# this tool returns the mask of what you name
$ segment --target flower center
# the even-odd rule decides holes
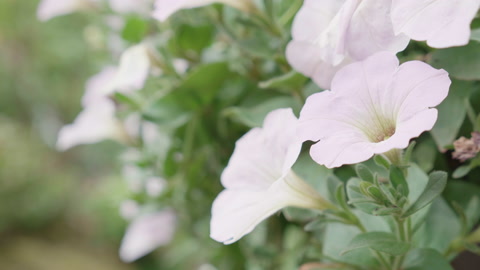
[[[377,143],[384,141],[388,139],[394,135],[396,131],[396,122],[389,117],[385,117],[380,113],[376,112],[370,114],[367,121],[363,123],[362,127],[363,126],[362,130],[367,137],[370,142]]]
[[[392,136],[394,135],[396,130],[394,125],[392,125],[384,128],[373,135],[374,136],[369,139],[373,142],[378,143],[386,140]]]

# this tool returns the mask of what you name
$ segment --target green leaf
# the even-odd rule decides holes
[[[370,169],[366,166],[363,164],[358,164],[355,166],[355,170],[359,178],[360,178],[365,181],[372,183],[374,183],[374,176]]]
[[[404,174],[401,169],[397,167],[392,165],[390,168],[390,180],[392,184],[396,190],[400,190],[404,196],[408,196],[409,192],[408,185],[406,180]]]
[[[123,39],[133,43],[137,43],[142,41],[148,29],[148,23],[144,20],[140,18],[136,17],[132,17],[127,20],[127,21],[123,29],[121,34]]]
[[[232,119],[248,127],[258,127],[262,126],[263,121],[266,115],[270,112],[276,109],[283,108],[295,108],[300,106],[296,100],[289,96],[282,96],[278,97],[272,98],[264,102],[252,107],[232,107],[228,108],[223,111],[223,115]]]
[[[467,165],[462,165],[464,166],[461,166],[456,169],[455,170],[452,175],[452,177],[457,179],[460,178],[464,177],[466,175],[472,170],[471,166]]]
[[[430,174],[429,179],[427,185],[417,200],[404,212],[403,217],[407,217],[413,214],[429,204],[437,197],[442,193],[445,188],[447,181],[448,175],[444,172],[438,171]]]
[[[467,111],[467,106],[465,106],[472,91],[475,87],[473,82],[453,80],[453,82],[448,96],[437,108],[439,112],[437,121],[431,132],[432,136],[442,152],[446,146],[451,145],[458,136],[457,135],[464,121]]]
[[[406,256],[404,267],[405,270],[425,270],[429,269],[440,270],[453,270],[449,263],[444,256],[441,255],[438,251],[431,249],[416,249],[409,252]]]
[[[231,79],[232,73],[229,71],[228,64],[224,62],[219,62],[215,63],[210,63],[197,66],[194,70],[190,72],[173,92],[173,96],[178,104],[187,110],[194,110],[202,108],[211,103],[217,95],[217,94],[227,79]]]
[[[393,234],[385,232],[369,232],[360,234],[353,238],[349,245],[346,249],[342,251],[342,254],[345,254],[354,250],[359,249],[366,248],[370,248],[377,251],[386,253],[395,256],[399,256],[405,254],[410,249],[410,244],[408,243],[397,240],[396,236]]]
[[[480,80],[480,73],[477,71],[480,70],[480,43],[476,42],[470,42],[467,46],[450,48],[438,50],[433,53],[431,58],[430,63],[433,67],[439,68],[443,68],[448,71],[450,75],[456,78],[464,80]]]
[[[182,24],[175,32],[175,38],[170,41],[174,44],[170,44],[170,46],[174,46],[181,50],[188,55],[189,52],[194,52],[198,54],[212,43],[214,34],[214,27],[211,25],[192,25]]]
[[[390,162],[381,155],[375,155],[374,160],[376,164],[383,167],[387,169],[389,169],[390,165]]]
[[[347,183],[347,192],[349,200],[350,204],[351,203],[357,208],[365,213],[373,215],[374,212],[379,206],[371,201],[371,199],[362,194],[360,190],[360,186],[361,180],[358,178],[351,178]],[[369,182],[364,182],[367,183]]]
[[[362,249],[354,250],[342,256],[340,253],[347,248],[354,237],[360,233],[359,229],[353,226],[339,223],[327,223],[325,229],[322,254],[334,259],[339,262],[344,262],[350,264],[362,266],[366,269],[375,269],[377,265],[376,259],[371,254],[370,250],[366,249]],[[368,216],[375,219],[374,224],[379,224],[378,217]]]
[[[303,87],[306,82],[308,78],[301,74],[295,71],[289,71],[291,72],[285,74],[278,77],[273,78],[269,80],[265,81],[259,83],[259,87],[262,88],[278,89],[291,91]]]

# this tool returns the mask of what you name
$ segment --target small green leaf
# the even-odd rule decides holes
[[[397,167],[392,165],[390,168],[390,180],[392,184],[395,189],[400,191],[405,197],[408,196],[409,192],[408,185],[406,179],[402,170],[401,169]]]
[[[456,179],[461,178],[468,174],[472,169],[469,165],[464,165],[462,166],[461,166],[456,169],[455,170],[452,175],[452,177]]]
[[[122,38],[133,43],[137,43],[143,40],[143,38],[147,32],[148,28],[148,25],[146,21],[140,18],[134,17],[128,19],[122,31]]]
[[[381,155],[375,155],[374,160],[376,164],[385,168],[388,170],[390,167],[390,163],[386,158]]]
[[[366,233],[360,234],[353,238],[348,247],[342,251],[342,255],[357,249],[366,248],[370,248],[377,251],[386,253],[395,256],[400,256],[408,252],[411,244],[397,240],[395,235],[385,232],[368,232]]]
[[[358,164],[355,166],[355,170],[357,174],[362,180],[372,183],[374,182],[374,176],[370,169],[366,166],[363,164]]]
[[[252,107],[233,107],[227,108],[223,111],[223,115],[249,127],[257,127],[261,126],[266,115],[273,110],[281,108],[287,108],[298,107],[298,102],[291,97],[281,96],[282,97],[277,97],[267,100],[267,101]]]
[[[416,145],[416,142],[414,141],[412,142],[411,142],[407,149],[405,151],[403,158],[404,164],[409,164],[410,161],[412,156],[413,151]]]
[[[404,212],[403,217],[408,217],[429,204],[437,197],[442,193],[445,188],[447,181],[447,173],[441,171],[437,171],[430,174],[428,182],[425,188],[417,200]]]
[[[433,249],[415,249],[407,253],[403,269],[408,270],[425,270],[429,269],[436,270],[453,270],[448,261],[437,251]]]

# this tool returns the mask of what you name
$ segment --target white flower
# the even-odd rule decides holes
[[[120,249],[120,258],[125,262],[132,262],[146,255],[161,246],[167,245],[172,241],[176,228],[176,214],[171,210],[163,210],[158,212],[142,216],[133,221],[129,226],[122,241]]]
[[[150,177],[146,179],[145,188],[146,191],[149,196],[154,198],[159,196],[165,189],[167,185],[167,183],[165,179],[158,177]]]
[[[80,10],[86,9],[95,5],[98,0],[42,0],[39,5],[37,11],[37,15],[38,19],[42,21],[46,21],[58,16],[66,15]]]
[[[122,54],[117,72],[108,90],[113,92],[114,91],[125,93],[141,89],[143,88],[148,77],[151,65],[148,45],[143,43],[136,45],[129,48]]]
[[[286,55],[289,62],[296,70],[312,78],[321,88],[328,89],[335,73],[342,67],[354,61],[362,60],[375,53],[381,51],[400,52],[407,46],[409,39],[404,35],[395,35],[391,21],[390,12],[391,0],[306,0],[294,20],[292,31],[293,40],[288,45]]]
[[[399,66],[399,61],[393,53],[383,52],[374,55],[363,61],[348,65],[339,71],[333,79],[331,91],[327,90],[310,96],[307,100],[301,112],[298,134],[302,140],[319,141],[310,148],[310,154],[316,162],[330,168],[348,164],[358,163],[367,160],[375,154],[382,154],[394,149],[402,149],[408,146],[411,139],[432,128],[437,118],[437,110],[432,108],[442,102],[448,94],[450,83],[447,71],[434,69],[429,65],[419,61],[410,61]]]
[[[169,16],[178,11],[182,9],[195,8],[216,3],[222,3],[236,8],[248,12],[252,11],[253,5],[252,0],[156,0],[155,4],[155,8],[152,15],[155,18],[161,21],[165,21]]]
[[[115,118],[115,106],[112,100],[105,99],[98,101],[84,109],[77,117],[73,123],[65,126],[60,130],[57,143],[57,149],[64,151],[74,146],[81,144],[92,144],[107,139],[115,139],[123,142],[126,138],[121,123]]]
[[[59,138],[57,144],[57,148],[62,151],[79,144],[84,144],[95,143],[107,139],[112,139],[124,142],[128,142],[130,137],[135,136],[141,121],[134,127],[135,131],[131,134],[127,133],[131,130],[131,125],[126,125],[120,122],[116,117],[115,104],[109,97],[115,92],[127,93],[142,89],[148,76],[150,68],[150,62],[147,50],[147,45],[141,44],[127,49],[123,54],[118,68],[110,66],[106,67],[98,74],[92,77],[86,84],[86,90],[82,100],[83,110],[72,124],[63,127],[59,134]]]
[[[404,33],[412,39],[422,41],[426,41],[429,46],[437,48],[441,48],[464,45],[468,44],[470,37],[470,25],[476,14],[480,6],[480,0],[392,0],[392,19],[394,28],[396,33]]]
[[[291,169],[298,156],[302,144],[296,138],[297,119],[291,109],[280,109],[272,112],[265,119],[263,128],[255,128],[238,140],[233,154],[221,177],[222,184],[226,189],[219,194],[213,204],[211,226],[211,237],[217,241],[227,244],[235,242],[243,236],[253,230],[256,225],[280,209],[289,206],[318,209],[325,209],[330,205],[306,183],[295,174]]]

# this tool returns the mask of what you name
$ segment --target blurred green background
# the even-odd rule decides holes
[[[80,110],[80,99],[84,89],[84,83],[96,70],[95,55],[91,55],[81,32],[87,22],[85,15],[77,14],[41,23],[36,18],[37,1],[1,0],[0,5],[0,211],[0,269],[42,270],[87,269],[135,269],[135,267],[121,263],[118,258],[117,252],[126,224],[119,216],[118,209],[124,187],[119,175],[110,175],[120,170],[114,168],[119,146],[110,142],[77,148],[67,153],[58,153],[53,147],[58,129],[65,123],[71,122]]]

